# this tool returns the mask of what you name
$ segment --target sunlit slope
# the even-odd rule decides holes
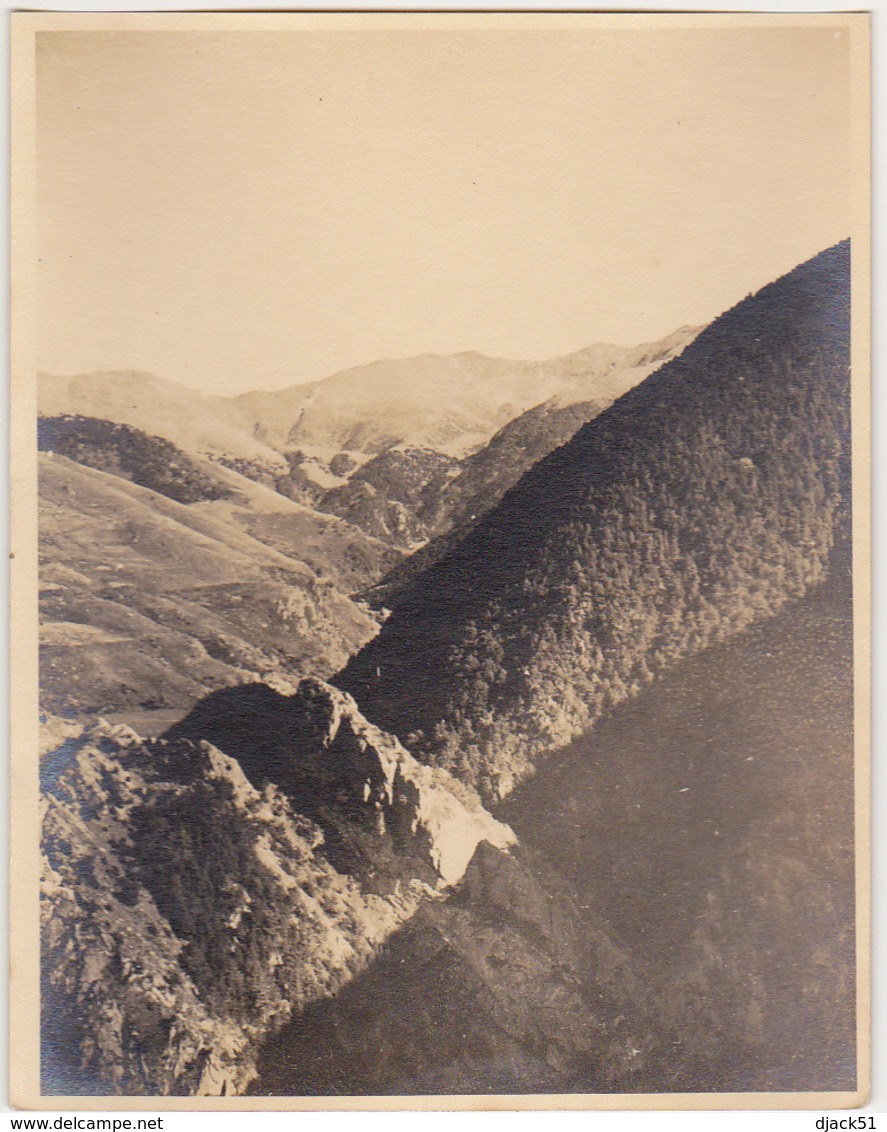
[[[282,506],[264,509],[248,496],[264,490],[253,484],[225,499],[185,505],[121,478],[46,452],[40,458],[41,691],[43,707],[52,712],[79,715],[156,711],[176,714],[210,690],[272,674],[285,677],[332,671],[377,629],[374,621],[331,580],[353,582],[359,572],[348,560],[348,539],[343,539],[337,552],[335,529],[325,559],[333,564],[322,574],[296,557],[299,543],[319,540],[318,523],[335,528],[336,519],[306,516],[303,509],[269,492]],[[357,561],[369,541],[359,532],[353,532]],[[305,557],[318,559],[322,551],[317,544]],[[230,472],[232,489],[245,481]]]
[[[41,416],[73,414],[126,424],[152,435],[163,437],[190,453],[208,454],[247,462],[269,474],[286,472],[286,463],[280,454],[251,435],[236,405],[229,399],[203,394],[188,387],[151,374],[138,371],[116,371],[68,376],[40,374],[38,403]]]

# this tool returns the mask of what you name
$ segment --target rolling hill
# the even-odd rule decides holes
[[[228,399],[202,394],[181,384],[139,371],[115,371],[69,376],[39,374],[37,403],[42,417],[76,416],[106,420],[130,426],[144,433],[167,440],[186,453],[236,461],[257,475],[269,478],[285,474],[287,465],[280,453],[251,436],[236,406]]]
[[[87,719],[106,714],[138,724],[154,735],[211,690],[262,677],[288,681],[309,673],[329,675],[378,629],[376,621],[348,596],[377,577],[392,561],[392,551],[341,520],[313,512],[230,470],[127,427],[75,418],[43,420],[39,471],[40,539],[41,705],[49,714]],[[52,450],[52,446],[70,451],[78,460]]]

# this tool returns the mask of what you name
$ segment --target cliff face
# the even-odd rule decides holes
[[[46,755],[42,765],[43,811],[44,1090],[49,1093],[199,1095],[242,1092],[254,1075],[259,1042],[311,1002],[335,993],[369,962],[392,931],[462,875],[480,839],[506,850],[514,836],[446,775],[416,764],[397,742],[362,720],[350,698],[316,681],[306,681],[291,698],[263,689],[294,727],[279,736],[275,762],[262,761],[272,750],[266,740],[246,768],[218,746],[199,738],[195,717],[167,738],[146,742],[128,729],[100,723]],[[327,786],[317,819],[299,811],[300,789],[315,791],[322,780]]]
[[[579,431],[571,441],[534,466],[486,517],[439,562],[404,585],[381,632],[350,661],[335,682],[355,696],[367,716],[399,736],[425,760],[448,768],[492,798],[505,796],[550,751],[564,745],[680,659],[738,632],[824,579],[835,544],[847,536],[849,509],[849,246],[839,244],[716,319],[688,348]]]

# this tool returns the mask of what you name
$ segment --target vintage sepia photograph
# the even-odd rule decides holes
[[[11,1100],[20,1107],[361,1107],[672,1107],[837,1107],[864,1104],[868,1093],[869,229],[868,15],[450,13],[32,14],[13,15],[12,1013]]]

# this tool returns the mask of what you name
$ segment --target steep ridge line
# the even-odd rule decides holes
[[[536,759],[569,741],[677,660],[771,614],[825,576],[833,549],[849,528],[849,242],[828,250],[720,317],[683,352],[530,470],[463,542],[400,592],[394,614],[335,679],[375,722],[397,735],[424,760],[447,767],[491,798],[502,797],[531,773]]]

